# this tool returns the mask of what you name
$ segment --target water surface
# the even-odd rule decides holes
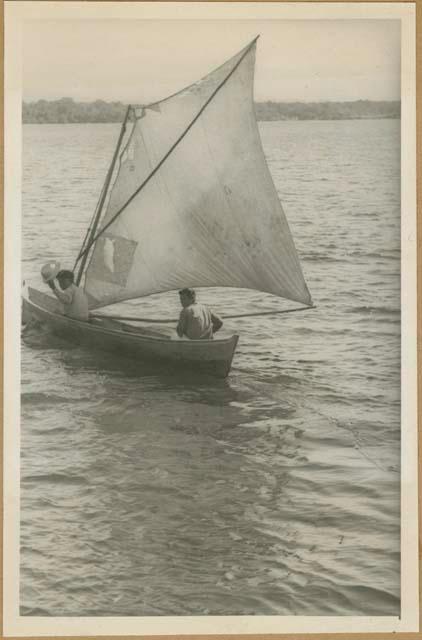
[[[318,309],[304,313],[227,322],[225,330],[241,333],[231,375],[224,381],[176,374],[141,363],[83,350],[40,330],[29,330],[22,343],[21,614],[42,616],[257,615],[399,615],[400,603],[400,465],[400,189],[399,120],[276,122],[260,124],[265,153],[294,236],[307,282]],[[118,125],[28,125],[24,126],[23,277],[39,281],[39,267],[52,257],[71,267],[96,203],[118,133]],[[281,304],[258,292],[201,291],[201,299],[220,313],[254,311]],[[175,317],[179,311],[177,295],[126,304],[126,311]]]

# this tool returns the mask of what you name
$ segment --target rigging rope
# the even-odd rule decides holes
[[[107,196],[107,191],[114,172],[115,165],[122,140],[126,130],[126,124],[133,106],[128,105],[123,123],[122,124],[118,141],[110,166],[108,170],[104,184],[100,194],[100,196],[93,222],[91,222],[90,228],[85,238],[80,252],[76,259],[74,269],[82,257],[82,262],[79,268],[76,280],[77,286],[80,283],[88,256],[89,251],[96,239],[94,239],[96,230],[99,223],[104,203]],[[88,241],[88,246],[84,249],[85,242]]]
[[[124,316],[104,314],[90,314],[91,318],[116,320],[134,322],[141,322],[165,324],[170,323],[174,324],[179,321],[176,319],[142,318],[134,316]],[[317,308],[313,305],[311,306],[283,310],[279,310],[259,312],[255,312],[243,314],[227,315],[221,316],[222,319],[234,319],[250,317],[274,315],[279,314],[291,313],[291,312],[308,310]]]
[[[99,197],[90,222],[83,241],[80,251],[83,251],[88,238],[92,230],[95,221],[102,196],[105,186],[105,182],[101,189]],[[79,257],[77,257],[73,266],[72,271],[74,272],[79,261]]]

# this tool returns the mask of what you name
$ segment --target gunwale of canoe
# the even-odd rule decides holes
[[[131,355],[137,354],[146,359],[173,363],[189,369],[202,370],[206,373],[220,377],[226,377],[229,372],[239,336],[235,334],[227,338],[194,341],[173,339],[149,335],[147,330],[144,336],[141,329],[131,332],[131,327],[122,323],[115,323],[120,329],[101,326],[97,323],[75,320],[41,305],[42,299],[55,302],[52,297],[37,290],[29,288],[26,294],[22,294],[24,313],[34,316],[39,320],[49,325],[54,332],[74,341],[100,347],[108,351],[125,350]],[[37,303],[31,298],[31,294],[38,298]]]

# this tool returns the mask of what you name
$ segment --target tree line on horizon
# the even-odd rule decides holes
[[[268,101],[255,103],[256,118],[260,121],[299,120],[339,120],[343,119],[400,118],[400,101],[380,101],[359,100],[344,102],[282,102]],[[70,98],[62,98],[57,100],[40,100],[32,102],[23,102],[22,117],[23,124],[86,123],[105,123],[122,122],[128,105],[119,102],[108,102],[101,100],[96,100],[92,102],[77,102]]]

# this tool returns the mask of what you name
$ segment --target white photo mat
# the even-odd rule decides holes
[[[5,266],[4,367],[4,521],[3,636],[152,635],[330,633],[415,632],[419,629],[418,561],[418,489],[416,299],[416,116],[415,5],[408,3],[163,3],[135,2],[6,2],[5,7],[5,204],[4,227]],[[31,617],[19,615],[19,523],[20,319],[21,252],[22,56],[23,23],[27,20],[114,20],[164,20],[219,19],[265,20],[390,19],[401,20],[402,45],[401,54],[401,146],[401,235],[402,247],[401,270],[402,337],[401,484],[401,617],[254,616],[134,617]]]

